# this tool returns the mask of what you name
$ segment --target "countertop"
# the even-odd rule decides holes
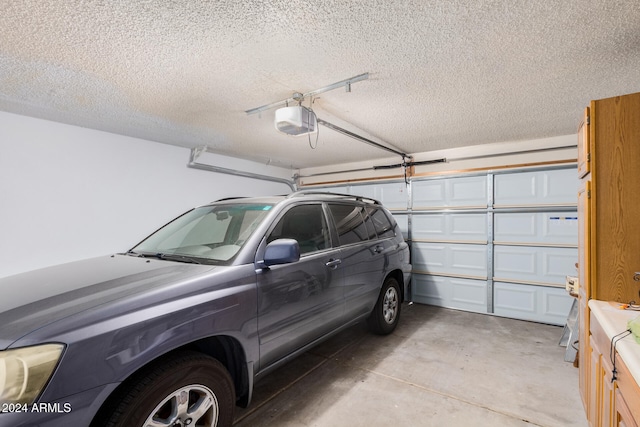
[[[610,340],[616,335],[628,329],[627,322],[630,320],[640,316],[640,311],[626,310],[620,309],[620,303],[595,300],[590,300],[588,304],[593,316],[595,316]],[[616,349],[626,365],[629,369],[636,382],[640,385],[640,344],[637,343],[632,335],[629,335],[624,338],[617,341]]]

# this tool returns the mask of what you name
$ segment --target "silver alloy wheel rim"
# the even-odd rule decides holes
[[[218,402],[215,395],[208,387],[201,385],[188,385],[177,390],[168,395],[161,403],[157,405],[143,424],[144,427],[164,427],[173,426],[177,427],[198,426],[213,427],[217,425],[219,410]]]
[[[387,324],[392,324],[395,320],[397,314],[398,296],[395,287],[389,287],[385,293],[383,301],[383,316]]]

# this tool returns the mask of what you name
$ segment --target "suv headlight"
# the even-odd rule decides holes
[[[31,404],[37,398],[52,374],[61,356],[64,346],[60,344],[47,344],[36,346],[0,351],[0,403]]]

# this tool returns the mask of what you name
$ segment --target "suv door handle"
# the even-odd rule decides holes
[[[330,259],[325,265],[330,268],[334,268],[333,269],[337,268],[338,265],[341,264],[341,260],[339,259]]]
[[[376,253],[380,253],[383,252],[384,249],[383,246],[378,245],[376,246],[375,247],[373,251]]]

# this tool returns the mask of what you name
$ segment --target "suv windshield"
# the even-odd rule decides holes
[[[178,261],[189,262],[221,264],[229,264],[245,242],[267,215],[273,205],[257,204],[229,204],[222,205],[199,207],[184,214],[160,229],[129,251],[130,255],[151,256]]]

